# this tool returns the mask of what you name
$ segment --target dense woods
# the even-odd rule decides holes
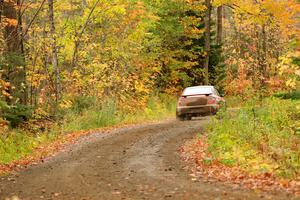
[[[123,123],[140,121],[144,119],[157,119],[168,114],[174,114],[175,98],[185,87],[196,85],[215,85],[222,93],[237,97],[242,101],[249,99],[257,99],[261,102],[266,97],[282,91],[290,92],[296,89],[300,73],[299,17],[300,5],[296,0],[213,0],[45,0],[0,0],[0,159],[0,163],[8,163],[28,154],[41,143],[54,140],[63,133],[91,129]]]
[[[151,93],[158,92],[174,95],[184,87],[192,85],[213,84],[230,94],[244,95],[246,91],[257,89],[265,94],[283,89],[292,89],[295,85],[299,64],[299,18],[299,4],[294,1],[257,1],[207,0],[203,1],[191,0],[156,1],[140,0],[71,0],[56,1],[52,0],[3,0],[1,4],[0,70],[1,76],[1,111],[3,120],[11,121],[15,118],[27,119],[33,113],[44,116],[53,116],[61,109],[72,107],[78,98],[93,97],[100,99],[113,98],[119,105],[129,107],[144,107]]]

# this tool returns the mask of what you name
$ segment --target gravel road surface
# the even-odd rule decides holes
[[[209,117],[197,120],[181,122],[174,120],[168,120],[163,122],[129,126],[101,133],[96,133],[82,138],[75,144],[68,147],[62,152],[38,165],[29,167],[13,175],[0,178],[0,200],[5,199],[73,199],[79,200],[100,199],[171,199],[202,200],[253,199],[293,199],[283,194],[264,194],[259,192],[237,188],[233,189],[220,183],[207,183],[203,181],[193,181],[189,175],[189,171],[185,169],[177,149],[187,140],[191,139],[200,132],[202,127],[209,122]]]

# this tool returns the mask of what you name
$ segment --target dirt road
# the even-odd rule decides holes
[[[183,164],[178,154],[178,148],[185,140],[193,138],[196,134],[200,132],[202,126],[210,120],[206,119],[183,122],[171,120],[153,124],[131,126],[114,130],[106,133],[97,133],[81,139],[74,145],[68,148],[54,157],[50,158],[40,165],[34,166],[22,171],[16,175],[0,178],[0,200],[17,196],[21,199],[106,199],[198,199],[216,199],[292,199],[284,194],[264,194],[252,191],[239,189],[232,189],[219,183],[205,183],[201,181],[192,181],[188,171],[183,169]]]

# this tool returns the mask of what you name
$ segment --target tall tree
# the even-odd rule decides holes
[[[217,10],[217,43],[219,46],[222,42],[223,26],[223,7],[222,5],[218,7]]]
[[[4,1],[3,6],[3,14],[6,20],[5,25],[4,32],[4,36],[6,43],[6,51],[9,52],[19,52],[19,44],[20,38],[18,32],[18,18],[17,5],[16,1],[10,1],[12,0],[8,1]]]
[[[205,84],[209,85],[209,67],[210,49],[211,45],[210,41],[211,37],[211,0],[205,0],[206,11],[205,12],[205,20],[204,18],[205,24],[205,47],[204,49],[206,53],[205,58],[204,68],[205,70]]]
[[[20,36],[21,28],[21,21],[20,4],[21,4],[19,0],[11,0],[7,1],[3,1],[2,3],[2,13],[4,17],[4,25],[3,34],[5,43],[4,54],[6,65],[1,67],[5,72],[6,79],[11,83],[13,87],[11,87],[10,93],[15,97],[12,102],[10,99],[10,103],[19,103],[26,104],[25,75],[25,68],[24,57],[21,40],[21,34]]]
[[[0,0],[0,23],[2,23],[2,14],[3,12],[4,0]]]
[[[58,57],[57,48],[55,23],[54,16],[54,0],[48,0],[49,12],[49,17],[50,29],[51,39],[52,57],[52,63],[55,79],[55,92],[56,100],[57,102],[60,98],[61,89],[60,86],[60,74],[58,66]]]

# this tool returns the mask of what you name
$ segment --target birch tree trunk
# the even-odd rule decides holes
[[[23,104],[27,104],[28,100],[28,90],[26,74],[26,68],[25,51],[24,47],[23,28],[23,24],[22,13],[23,1],[19,0],[17,0],[17,5],[18,9],[17,13],[18,17],[18,23],[17,27],[18,27],[19,46],[18,47],[20,52],[20,56],[22,61],[23,70],[21,73],[22,77],[21,78],[23,83],[22,90],[23,90],[22,101]]]
[[[57,50],[56,37],[56,33],[54,17],[54,0],[48,0],[49,12],[50,33],[51,40],[52,54],[52,61],[53,69],[55,77],[55,90],[56,102],[58,102],[60,98],[61,89],[60,84],[60,74],[58,66],[58,59]]]

